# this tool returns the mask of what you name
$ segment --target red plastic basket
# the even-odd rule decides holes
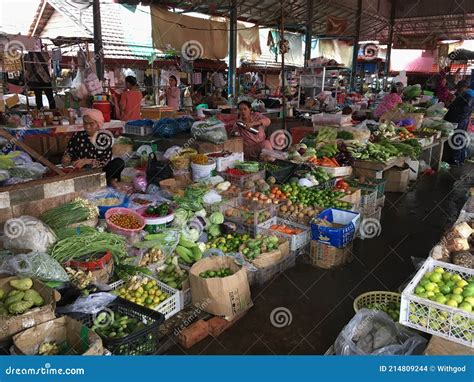
[[[139,232],[145,227],[145,219],[141,215],[136,212],[132,210],[127,208],[118,207],[116,208],[112,208],[107,211],[105,215],[105,219],[107,223],[107,227],[110,232],[116,233],[125,236],[130,237]],[[110,217],[117,213],[131,215],[137,218],[140,222],[140,228],[134,229],[128,229],[120,227],[116,225],[110,221]]]
[[[97,270],[104,269],[111,260],[112,258],[112,253],[110,252],[106,252],[105,254],[96,260],[92,261],[70,261],[66,263],[65,262],[65,266],[84,270],[91,271]]]

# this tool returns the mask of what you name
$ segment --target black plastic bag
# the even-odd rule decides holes
[[[153,184],[158,185],[161,180],[167,179],[173,177],[173,172],[169,160],[162,161],[158,160],[155,153],[150,153],[148,159],[146,174],[148,184]]]

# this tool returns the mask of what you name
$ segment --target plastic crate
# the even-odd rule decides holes
[[[273,235],[284,239],[288,241],[290,246],[290,251],[297,251],[302,248],[308,245],[311,240],[311,231],[309,226],[305,226],[291,221],[282,219],[277,217],[274,217],[266,222],[262,223],[257,226],[257,234],[262,234],[270,236]],[[281,225],[285,225],[291,228],[299,229],[303,231],[302,233],[296,235],[292,235],[269,229],[271,226],[276,224]]]
[[[256,276],[255,282],[258,286],[266,283],[276,277],[283,272],[292,267],[295,266],[296,260],[296,252],[291,252],[278,262],[270,266],[264,268],[260,268],[255,272]]]
[[[258,225],[269,220],[270,219],[277,216],[278,208],[275,204],[269,204],[264,206],[256,205],[255,206],[239,197],[237,200],[233,200],[231,204],[224,203],[221,207],[220,211],[224,213],[225,220],[237,223],[256,227]]]
[[[320,168],[324,170],[329,174],[334,177],[343,177],[350,176],[352,173],[352,168],[351,166],[331,167],[315,165],[317,166],[314,166]]]
[[[316,186],[315,187],[319,189],[333,189],[336,185],[336,184],[339,179],[339,178],[334,177],[325,182],[323,182]]]
[[[178,297],[180,308],[180,310],[182,310],[186,307],[192,304],[192,297],[191,290],[189,287],[188,289],[182,290],[178,290]]]
[[[317,218],[326,220],[332,223],[340,224],[343,226],[336,228],[319,224],[316,222],[311,222],[312,239],[341,249],[351,243],[358,229],[360,217],[360,214],[356,212],[343,210],[334,208],[329,208],[317,215]]]
[[[281,160],[277,160],[271,163],[271,165],[279,166],[279,168],[275,170],[266,170],[265,178],[273,177],[276,179],[276,183],[281,184],[285,183],[292,175],[298,166],[291,162]]]
[[[124,134],[134,135],[143,136],[151,135],[153,132],[153,126],[133,126],[126,124],[125,123],[124,130]]]
[[[179,291],[150,276],[143,276],[149,278],[156,280],[159,288],[164,292],[171,296],[152,309],[161,313],[165,316],[165,320],[167,320],[173,316],[181,310],[181,306],[179,299]],[[126,283],[122,280],[120,280],[109,285],[114,291],[119,288]]]
[[[381,208],[384,207],[385,203],[385,196],[384,196],[377,198],[377,204],[376,202],[377,208]]]
[[[165,318],[163,314],[136,304],[124,299],[118,297],[113,301],[107,305],[103,311],[108,314],[107,318],[112,319],[110,312],[119,313],[138,320],[145,324],[145,327],[125,337],[115,339],[101,336],[104,347],[110,351],[114,355],[145,355],[156,354],[160,341],[159,326],[164,322]],[[98,314],[81,314],[73,317],[89,328],[93,326],[94,317]]]
[[[374,213],[377,207],[377,190],[373,189],[368,189],[364,187],[361,187],[361,194],[360,205],[359,209],[362,215],[368,215]]]
[[[474,276],[474,270],[428,258],[407,286],[402,293],[400,317],[400,323],[418,330],[432,334],[470,347],[474,347],[474,313],[469,313],[460,309],[447,306],[415,295],[414,290],[426,272],[431,272],[437,267],[441,267],[449,272],[458,274],[464,278],[469,278]]]
[[[366,182],[362,183],[358,182],[358,180],[354,179],[350,181],[350,183],[358,187],[368,189],[375,189],[377,192],[377,198],[380,198],[384,196],[386,180],[384,179],[369,178],[365,177],[366,181],[370,181],[373,185],[368,185]]]
[[[265,179],[265,170],[261,170],[255,173],[251,173],[244,175],[240,176],[229,174],[225,172],[219,172],[218,175],[222,176],[224,179],[239,187],[243,190],[245,190],[244,185],[247,181],[251,181],[254,182],[260,179]]]

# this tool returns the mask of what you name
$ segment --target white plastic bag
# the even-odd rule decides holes
[[[337,338],[335,344],[335,349],[336,355],[402,355],[421,354],[426,346],[426,339],[397,323],[396,323],[384,312],[366,309],[361,309],[357,313],[343,329]]]
[[[222,144],[228,139],[227,134],[224,123],[216,119],[209,119],[211,120],[200,121],[194,122],[191,128],[191,133],[195,139],[208,142],[215,144]]]
[[[95,293],[85,297],[81,297],[77,299],[74,303],[66,306],[57,308],[57,312],[61,314],[74,313],[78,313],[95,314],[103,310],[103,309],[118,297],[114,295],[109,293],[103,292]]]
[[[95,73],[89,68],[85,69],[85,74],[84,83],[89,93],[92,95],[102,94],[103,90],[102,85],[99,79]]]
[[[30,216],[20,216],[22,217],[9,219],[5,222],[1,239],[3,242],[3,247],[6,249],[21,251],[28,251],[47,252],[50,247],[56,242],[57,238],[53,231],[45,224],[37,218]]]

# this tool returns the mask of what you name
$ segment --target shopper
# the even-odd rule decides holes
[[[141,102],[143,97],[142,93],[138,87],[136,78],[132,76],[127,76],[125,79],[126,87],[126,91],[123,92],[120,97],[120,101],[119,105],[120,109],[120,117],[122,121],[137,120],[141,118]]]
[[[435,94],[439,101],[440,102],[444,102],[445,106],[449,106],[449,105],[453,99],[453,96],[449,90],[447,85],[447,81],[446,78],[442,77],[439,81]]]
[[[374,118],[378,119],[385,113],[394,109],[397,105],[402,103],[401,94],[403,90],[403,83],[399,82],[391,86],[391,92],[385,96],[377,107],[374,112]]]
[[[467,133],[471,115],[474,108],[474,94],[469,88],[469,83],[465,80],[460,80],[457,85],[457,90],[456,97],[449,107],[444,119],[449,122],[458,124],[453,134],[449,139],[448,143],[450,154],[451,164],[460,165],[464,163],[469,141]]]
[[[244,152],[246,159],[258,160],[260,156],[262,149],[273,149],[270,141],[266,140],[266,134],[265,130],[271,123],[270,119],[257,112],[253,112],[251,109],[251,103],[247,101],[239,101],[238,106],[239,112],[238,121],[242,122],[246,127],[241,127],[236,124],[232,130],[236,132],[243,138]],[[252,130],[257,130],[257,133],[250,131]]]
[[[25,76],[27,88],[33,91],[35,95],[36,106],[39,110],[43,108],[43,91],[47,97],[50,111],[56,108],[53,92],[49,63],[49,56],[47,52],[30,52],[25,55],[24,61],[25,67]]]
[[[169,78],[168,83],[169,81],[169,87],[165,90],[165,94],[161,96],[160,95],[160,100],[164,98],[166,98],[166,102],[167,106],[171,107],[175,110],[179,110],[180,106],[180,90],[177,86],[177,78],[173,75],[172,74]]]
[[[103,125],[104,119],[102,112],[95,109],[82,109],[84,131],[77,132],[71,138],[68,143],[66,150],[62,159],[62,165],[67,166],[72,165],[76,168],[103,168],[106,174],[106,178],[109,185],[116,186],[121,178],[121,173],[126,165],[121,158],[112,159],[112,141],[109,145],[101,143],[101,147],[96,141],[96,137]]]

